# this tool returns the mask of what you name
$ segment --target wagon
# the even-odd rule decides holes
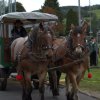
[[[5,90],[7,85],[7,79],[8,79],[10,74],[14,71],[16,71],[13,66],[15,65],[11,62],[11,54],[10,50],[11,40],[11,32],[12,26],[16,19],[17,21],[17,19],[21,20],[26,28],[29,27],[31,27],[34,23],[32,22],[37,22],[37,23],[42,20],[45,21],[51,21],[56,20],[59,18],[55,15],[46,13],[36,12],[15,12],[11,13],[5,14],[1,16],[0,17],[0,90]]]

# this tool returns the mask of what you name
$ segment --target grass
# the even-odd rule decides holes
[[[82,81],[80,82],[80,89],[82,89],[82,90],[87,90],[87,91],[96,91],[100,93],[100,55],[98,60],[98,65],[97,65],[98,67],[97,68],[95,67],[90,69],[91,74],[92,73],[92,78],[90,79],[87,76],[88,75],[88,72],[86,71],[85,76],[84,76],[84,79],[82,79]],[[61,79],[62,81],[61,81],[61,84],[65,84],[64,79],[65,78],[65,74],[62,74]],[[100,50],[100,49],[99,49]],[[100,51],[99,52],[100,52]]]
[[[100,68],[95,68],[91,69],[91,72],[93,76],[91,79],[87,78],[87,71],[86,73],[83,80],[82,80],[80,84],[80,88],[84,90],[98,91],[100,92]]]
[[[88,72],[85,73],[84,79],[82,79],[82,81],[80,83],[80,88],[81,90],[94,91],[100,92],[100,68],[94,68],[90,69],[90,70],[93,76],[90,80],[87,76]],[[64,85],[65,84],[64,79],[65,78],[65,74],[62,74],[61,78],[61,82],[60,83]]]
[[[98,20],[99,18],[100,20],[100,10],[93,10],[92,12],[96,14]]]

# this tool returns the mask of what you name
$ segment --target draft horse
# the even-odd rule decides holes
[[[37,74],[39,79],[39,90],[41,98],[41,100],[44,100],[44,81],[46,76],[47,70],[48,69],[47,66],[49,62],[49,58],[53,55],[52,48],[52,39],[53,41],[51,33],[52,31],[48,28],[50,27],[46,26],[42,27],[42,31],[38,25],[33,31],[32,33],[33,35],[35,31],[36,36],[36,40],[34,44],[32,44],[32,53],[30,54],[28,49],[25,44],[28,44],[27,43],[27,42],[25,43],[25,39],[23,38],[19,38],[15,40],[12,44],[11,48],[12,50],[11,49],[12,55],[12,59],[13,61],[17,59],[17,66],[18,64],[17,69],[17,73],[18,71],[17,79],[18,77],[21,84],[23,90],[22,99],[23,100],[32,100],[31,93],[32,93],[31,76],[35,74]],[[14,54],[17,54],[16,58],[15,56],[13,57]]]
[[[53,61],[52,65],[54,66],[58,66],[60,67],[56,67],[53,69],[53,68],[50,70],[55,70],[56,69],[60,71],[58,72],[65,73],[66,75],[65,79],[66,87],[66,92],[67,100],[78,100],[78,96],[77,94],[79,89],[78,88],[80,82],[83,77],[86,70],[88,69],[89,65],[89,57],[88,52],[89,54],[88,48],[86,42],[86,32],[88,25],[87,21],[86,23],[85,21],[81,28],[80,27],[72,25],[71,29],[71,33],[70,35],[65,42],[60,45],[59,45],[58,44],[62,43],[57,38],[54,42],[54,45],[57,45],[59,46],[57,48],[55,50],[54,56],[55,58]],[[51,76],[51,81],[50,81],[52,86],[50,87],[55,87],[53,86],[57,81],[52,80],[54,79],[54,75],[53,78]],[[59,78],[58,81],[59,83]],[[70,86],[71,83],[71,88]]]

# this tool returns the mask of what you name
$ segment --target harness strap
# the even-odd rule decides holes
[[[79,63],[83,62],[83,59],[79,59],[77,60],[76,60],[70,63],[59,66],[51,68],[48,68],[48,71],[55,70],[66,67],[70,68],[69,67],[75,64],[79,64]]]

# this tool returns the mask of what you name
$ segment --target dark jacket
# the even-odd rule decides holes
[[[98,46],[97,42],[93,43],[91,42],[89,43],[90,53],[91,53],[95,51],[97,54],[98,52]]]
[[[16,27],[13,28],[11,32],[12,38],[15,39],[19,37],[23,37],[27,36],[27,33],[24,27],[21,26],[19,29]]]

